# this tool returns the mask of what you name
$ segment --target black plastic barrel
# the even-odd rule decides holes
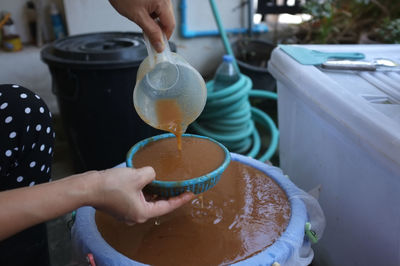
[[[144,123],[136,113],[133,103],[133,92],[138,68],[143,59],[147,56],[147,51],[141,34],[128,32],[104,32],[72,36],[58,40],[44,48],[41,52],[41,58],[48,65],[52,78],[52,89],[57,99],[63,124],[69,141],[72,148],[77,171],[109,168],[124,161],[127,152],[132,145],[143,139],[161,133]]]
[[[268,71],[267,68],[267,64],[270,58],[272,51],[276,46],[269,42],[263,40],[247,39],[240,39],[232,44],[232,48],[241,72],[251,78],[253,84],[253,88],[259,90],[276,91],[276,81]]]

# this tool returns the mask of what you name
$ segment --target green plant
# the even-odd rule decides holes
[[[384,23],[381,28],[377,29],[377,32],[381,39],[386,43],[393,43],[400,44],[400,18],[391,21],[389,20],[388,19],[384,21]]]
[[[374,40],[380,42],[392,43],[399,41],[399,35],[400,1],[384,0],[328,0],[324,1],[318,0],[308,0],[304,7],[304,12],[312,16],[311,20],[302,24],[297,35],[298,43],[358,43],[362,35],[371,35]]]

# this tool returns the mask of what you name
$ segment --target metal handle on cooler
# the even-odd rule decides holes
[[[360,61],[346,60],[329,60],[321,64],[321,66],[325,69],[340,70],[346,70],[367,71],[375,71],[377,67],[373,64],[369,62]]]

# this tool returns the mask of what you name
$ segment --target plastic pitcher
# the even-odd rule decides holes
[[[146,57],[139,67],[137,74],[137,79],[133,95],[135,108],[140,117],[148,124],[152,127],[171,132],[178,137],[185,132],[189,124],[193,122],[200,114],[204,108],[206,102],[207,94],[205,83],[201,75],[178,54],[171,52],[164,33],[163,38],[166,47],[162,53],[157,53],[148,40],[147,36],[144,36],[148,53],[148,57]]]

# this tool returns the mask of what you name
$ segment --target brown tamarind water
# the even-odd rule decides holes
[[[96,221],[98,229],[104,239],[116,250],[133,260],[152,265],[225,265],[237,262],[255,255],[274,243],[281,235],[287,227],[291,213],[289,201],[284,191],[270,178],[262,172],[245,164],[236,161],[232,161],[221,177],[220,181],[211,189],[203,193],[189,203],[173,212],[158,218],[157,224],[153,218],[142,224],[129,226],[102,212],[96,211]]]

